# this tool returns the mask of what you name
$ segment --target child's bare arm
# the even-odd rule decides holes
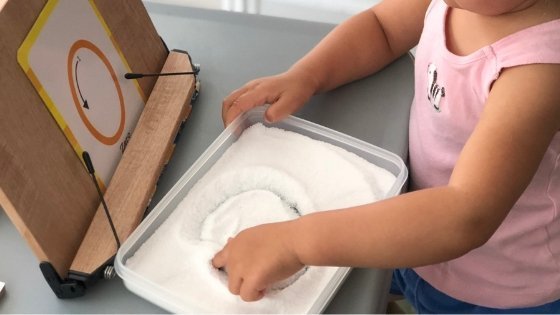
[[[390,0],[382,3],[351,18],[338,26],[305,56],[284,73],[251,81],[225,98],[222,110],[224,124],[228,124],[240,114],[254,107],[266,104],[272,104],[266,115],[270,121],[276,121],[296,111],[315,93],[330,90],[341,85],[374,73],[416,45],[419,40],[423,25],[424,16],[430,0]]]
[[[242,231],[213,259],[216,266],[227,266],[231,291],[246,300],[259,299],[268,285],[289,275],[304,265],[328,265],[382,267],[410,267],[445,261],[458,257],[485,243],[496,230],[531,180],[552,138],[560,129],[560,92],[556,83],[560,73],[560,65],[528,65],[505,70],[493,87],[481,119],[463,150],[448,185],[409,193],[376,203],[347,209],[315,213],[290,222],[264,225]]]
[[[305,236],[295,245],[297,255],[303,264],[371,266],[381,267],[416,266],[444,261],[458,257],[485,243],[499,226],[532,179],[552,138],[560,129],[560,92],[557,87],[557,79],[560,75],[560,65],[528,65],[505,70],[494,85],[479,123],[464,148],[447,186],[414,192],[374,204],[330,213],[322,213],[301,218],[301,231]]]
[[[291,69],[306,72],[308,76],[314,80],[316,92],[330,90],[341,85],[374,73],[408,51],[418,43],[423,27],[423,22],[429,1],[392,0],[382,2],[378,5],[355,16],[336,28],[327,36],[310,52],[294,65]]]

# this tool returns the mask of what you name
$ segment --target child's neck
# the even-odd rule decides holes
[[[494,16],[485,16],[461,9],[449,8],[446,23],[446,39],[448,50],[457,55],[468,55],[505,37],[526,28],[560,18],[560,1],[556,0],[540,0],[529,7],[515,12]]]

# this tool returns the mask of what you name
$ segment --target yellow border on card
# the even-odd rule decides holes
[[[73,148],[80,157],[83,151],[83,150],[60,112],[58,110],[55,104],[41,84],[33,70],[31,68],[29,62],[29,55],[32,48],[40,34],[48,19],[58,4],[60,0],[49,0],[39,15],[35,23],[22,44],[18,50],[17,55],[18,62],[35,88],[53,117],[63,132]],[[100,184],[104,184],[101,180]]]
[[[68,136],[67,132],[69,132],[71,136],[69,140],[74,139],[74,142],[70,141],[72,145],[76,150],[76,146],[79,146],[59,111],[50,97],[44,89],[29,64],[29,56],[31,49],[35,43],[42,29],[60,0],[49,0],[40,14],[35,23],[17,52],[17,58],[20,65],[43,100],[54,118],[64,133]]]
[[[33,70],[31,68],[29,62],[29,55],[32,48],[49,18],[56,7],[59,3],[59,0],[49,0],[44,7],[26,38],[18,50],[17,57],[19,63],[22,68],[35,88],[73,148],[83,163],[81,157],[83,150],[61,114],[58,110],[55,104],[41,84]],[[127,71],[131,73],[131,69],[109,28],[95,4],[93,0],[89,0],[91,7],[120,57]],[[138,82],[134,80],[136,88],[144,104],[147,102],[146,97]],[[97,180],[103,192],[107,188],[102,180],[96,175]]]

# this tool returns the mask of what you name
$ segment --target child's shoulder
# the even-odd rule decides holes
[[[521,10],[497,15],[486,15],[465,9],[447,6],[443,0],[433,0],[432,5],[436,3],[440,5],[439,13],[444,15],[440,20],[444,25],[446,36],[446,43],[450,51],[458,55],[466,55],[487,46],[492,46],[493,49],[513,48],[517,45],[524,45],[524,48],[536,46],[529,45],[540,41],[545,42],[560,43],[560,29],[560,1],[548,1],[544,0],[536,1],[530,6]]]

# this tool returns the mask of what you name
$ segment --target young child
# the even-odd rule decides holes
[[[307,215],[292,221],[262,225],[241,231],[211,261],[215,267],[227,269],[229,290],[247,302],[262,298],[270,284],[290,276],[305,265],[401,268],[394,273],[394,289],[400,289],[419,312],[449,313],[490,312],[560,313],[560,85],[560,0],[542,0],[392,0],[383,2],[338,26],[309,53],[284,73],[251,81],[227,97],[223,104],[223,118],[226,125],[243,112],[260,105],[271,104],[265,118],[273,123],[297,111],[311,96],[374,73],[418,44],[415,63],[415,96],[411,110],[409,134],[409,152],[411,192],[376,203]]]

